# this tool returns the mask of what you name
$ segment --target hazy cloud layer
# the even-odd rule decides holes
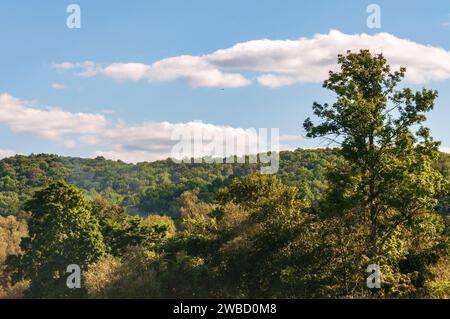
[[[104,116],[100,114],[83,113],[77,112],[75,113],[64,111],[58,108],[47,108],[47,109],[35,107],[32,102],[21,100],[14,97],[8,94],[0,94],[0,123],[7,125],[14,133],[25,133],[30,134],[54,141],[62,141],[72,134],[84,134],[93,133],[101,131],[107,126],[108,122]]]
[[[249,77],[248,72],[256,73],[256,81],[261,85],[274,88],[299,83],[318,83],[326,79],[329,69],[336,69],[336,59],[338,54],[351,50],[369,49],[374,53],[383,53],[394,68],[404,66],[408,68],[406,80],[412,83],[421,84],[430,81],[442,81],[450,78],[450,52],[438,47],[420,44],[406,39],[402,39],[388,33],[379,33],[374,35],[360,34],[349,35],[333,29],[327,34],[317,34],[311,38],[302,38],[295,40],[271,40],[267,39],[248,41],[201,56],[184,55],[162,59],[151,64],[137,63],[116,63],[105,66],[90,61],[78,63],[66,62],[54,65],[56,69],[67,70],[74,69],[77,75],[87,77],[102,76],[122,81],[128,80],[135,81],[144,80],[152,82],[185,79],[192,87],[244,87],[254,82]]]
[[[99,150],[93,155],[129,162],[151,161],[171,157],[174,146],[187,137],[191,140],[197,142],[201,140],[206,148],[191,149],[191,154],[197,157],[211,154],[211,150],[207,148],[212,145],[223,150],[214,153],[225,156],[235,154],[239,155],[257,153],[258,145],[263,140],[259,138],[259,131],[252,129],[235,128],[230,126],[216,125],[196,121],[184,123],[154,122],[145,122],[132,125],[128,125],[120,121],[110,121],[103,114],[90,113],[70,112],[55,108],[41,108],[30,102],[19,99],[7,94],[0,94],[0,125],[5,125],[16,133],[27,134],[57,143],[68,148],[74,148],[86,146],[94,146]],[[300,137],[296,135],[281,135],[280,142],[298,141]],[[231,148],[223,148],[223,140],[232,139],[236,145]],[[282,145],[283,150],[291,147]]]
[[[216,125],[195,121],[183,123],[157,122],[144,122],[131,125],[127,124],[122,121],[112,121],[101,114],[93,113],[70,112],[55,108],[42,108],[32,102],[19,99],[7,94],[0,94],[0,125],[4,125],[16,133],[32,135],[64,146],[71,149],[89,146],[98,149],[91,156],[103,156],[110,159],[134,163],[145,161],[152,161],[172,157],[174,146],[184,139],[196,142],[203,141],[199,148],[193,147],[190,154],[196,157],[208,156],[213,153],[220,157],[234,155],[254,154],[259,151],[258,146],[263,145],[263,151],[276,149],[281,150],[293,149],[290,143],[296,144],[303,139],[303,135],[289,134],[280,134],[278,145],[270,145],[271,132],[268,128],[267,133],[261,133],[259,129],[239,128],[223,125]],[[12,150],[0,149],[0,158],[12,156],[18,153]],[[450,148],[442,146],[441,151],[450,153]],[[234,141],[224,147],[224,141]]]

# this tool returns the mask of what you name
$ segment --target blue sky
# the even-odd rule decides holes
[[[425,87],[439,90],[440,96],[428,122],[434,136],[450,149],[450,131],[447,124],[450,116],[450,2],[446,0],[424,1],[358,1],[303,1],[196,1],[55,1],[19,1],[5,0],[0,3],[0,37],[2,45],[0,64],[0,92],[3,96],[3,119],[0,106],[0,154],[42,152],[87,157],[97,155],[123,159],[123,153],[138,152],[130,161],[146,160],[145,152],[153,152],[149,160],[165,156],[161,140],[168,136],[157,135],[167,127],[157,123],[187,123],[197,120],[217,126],[230,126],[234,128],[279,128],[288,146],[319,147],[320,141],[300,140],[292,136],[302,134],[301,124],[310,113],[313,101],[333,102],[330,93],[322,89],[319,81],[324,62],[309,70],[309,66],[294,74],[289,73],[289,60],[277,61],[279,54],[271,55],[272,69],[256,59],[264,59],[271,42],[261,49],[262,43],[249,42],[248,48],[261,50],[261,56],[239,56],[239,49],[225,53],[234,55],[232,60],[220,61],[213,57],[214,67],[202,57],[241,43],[263,39],[286,41],[275,44],[289,49],[300,37],[310,41],[317,34],[325,35],[324,46],[330,50],[345,35],[357,45],[366,41],[355,37],[363,33],[373,37],[368,40],[379,44],[380,50],[392,50],[395,61],[407,61],[419,73],[425,69],[431,73],[424,79],[417,75],[407,85],[417,88]],[[73,2],[81,7],[81,29],[68,29],[66,7]],[[367,28],[367,5],[377,3],[381,9],[381,29]],[[156,70],[155,62],[182,56],[194,57],[175,61],[184,65],[182,72],[172,62],[161,70]],[[70,121],[68,128],[55,125],[52,110],[60,110],[62,118]],[[260,76],[277,75],[275,88]],[[126,68],[127,63],[139,63],[139,70]],[[125,134],[135,134],[135,139],[119,140]],[[414,42],[410,50],[401,41],[406,39]],[[398,42],[391,48],[383,47],[393,39]],[[380,32],[389,34],[392,38],[376,37]],[[92,61],[94,67],[83,67],[84,61]],[[64,62],[72,64],[71,68],[57,67]],[[279,85],[287,74],[289,85]],[[17,112],[18,118],[4,114],[9,111]],[[306,54],[305,61],[313,61],[315,57]],[[148,70],[144,75],[135,75],[141,69]],[[140,142],[157,145],[143,147]],[[86,124],[91,128],[76,129]],[[428,69],[426,58],[433,65]],[[41,130],[50,126],[44,135]],[[99,135],[95,130],[108,132]],[[433,52],[422,45],[433,47]],[[167,73],[176,74],[167,79]],[[305,80],[310,74],[313,81]],[[115,63],[117,68],[107,68]]]

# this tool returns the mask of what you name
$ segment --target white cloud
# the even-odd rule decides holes
[[[222,68],[231,69],[247,69],[265,73],[257,79],[261,84],[273,87],[299,83],[321,82],[326,78],[329,70],[336,68],[336,58],[338,54],[344,53],[348,50],[357,51],[361,49],[368,49],[375,53],[383,53],[393,68],[404,66],[408,67],[407,80],[414,83],[424,83],[431,80],[444,80],[450,78],[450,52],[440,48],[420,44],[385,33],[373,35],[362,34],[350,35],[333,30],[326,34],[319,34],[310,39],[304,38],[297,40],[274,41],[270,40],[257,40],[238,44],[228,49],[218,51],[208,56],[208,60]]]
[[[7,157],[11,157],[18,154],[18,153],[12,150],[0,149],[0,159],[7,158]]]
[[[84,77],[103,76],[111,78],[119,81],[130,80],[136,81],[145,80],[152,82],[159,81],[169,81],[183,79],[187,81],[192,87],[221,87],[232,88],[246,86],[252,82],[240,74],[224,73],[200,57],[190,56],[180,56],[178,57],[170,58],[159,61],[151,65],[140,63],[115,63],[103,68],[91,62],[87,62],[74,64],[67,62],[61,65],[72,65],[76,68],[82,70],[76,74]],[[61,66],[56,68],[63,69]]]
[[[375,53],[383,53],[393,68],[397,69],[403,66],[408,68],[406,80],[413,83],[419,84],[431,81],[440,81],[450,79],[450,52],[438,47],[421,44],[386,33],[379,33],[374,35],[360,34],[345,34],[336,30],[332,30],[327,34],[318,34],[310,38],[302,38],[295,40],[271,40],[267,39],[248,41],[201,56],[184,55],[163,59],[150,64],[138,63],[116,63],[103,67],[90,61],[79,63],[66,62],[54,66],[59,69],[80,69],[79,75],[90,77],[95,76],[103,76],[121,80],[129,80],[168,81],[180,79],[186,79],[190,85],[197,87],[242,87],[248,85],[252,82],[240,73],[244,72],[257,72],[257,83],[272,88],[300,83],[315,83],[322,82],[327,76],[329,70],[336,68],[337,55],[348,50],[357,51],[361,49],[368,49]]]
[[[61,90],[66,88],[67,87],[63,84],[57,83],[53,83],[49,86],[52,86],[50,87],[57,90]]]
[[[102,70],[100,67],[94,75],[102,75],[113,78],[119,80],[142,80],[148,78],[151,68],[150,66],[140,63],[127,63],[125,64],[119,63],[115,64],[112,64]]]
[[[440,151],[446,153],[450,153],[450,147],[440,147]]]
[[[0,94],[0,123],[9,127],[13,132],[29,134],[63,145],[68,148],[74,148],[86,146],[96,147],[98,150],[95,155],[117,160],[118,159],[129,162],[151,161],[172,157],[174,146],[183,141],[184,154],[193,157],[200,157],[213,154],[213,157],[224,157],[234,155],[254,154],[261,150],[259,143],[264,144],[265,139],[259,139],[259,131],[228,126],[210,124],[197,121],[182,123],[156,122],[145,122],[133,125],[127,125],[120,121],[116,123],[107,120],[104,115],[93,113],[73,113],[54,108],[46,109],[39,108],[26,101],[24,101],[7,94]],[[287,141],[297,140],[298,136],[290,135],[282,135],[280,140]],[[278,148],[269,142],[265,150]],[[224,140],[233,141],[224,147]],[[197,142],[191,150],[191,140]]]
[[[0,94],[0,123],[9,127],[13,132],[30,134],[54,141],[60,141],[64,142],[64,139],[72,134],[85,134],[99,132],[107,126],[108,122],[104,116],[100,114],[88,113],[74,113],[55,108],[44,109],[35,107],[29,102],[18,99],[8,94]]]
[[[111,150],[95,152],[96,154],[112,159],[120,159],[127,162],[152,161],[158,159],[164,159],[170,157],[180,158],[187,157],[201,157],[211,155],[220,158],[233,155],[257,154],[259,138],[258,131],[251,129],[236,128],[231,126],[215,125],[196,121],[184,123],[154,122],[147,122],[131,126],[121,125],[113,126],[95,135],[88,135],[80,139],[83,143],[94,145],[102,145],[107,147]],[[182,145],[183,153],[173,153],[175,144]],[[224,141],[230,142],[224,147]],[[277,147],[272,144],[268,147]]]

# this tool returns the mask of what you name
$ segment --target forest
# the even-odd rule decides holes
[[[340,71],[331,72],[323,86],[337,95],[334,104],[313,103],[313,118],[304,120],[303,127],[309,138],[326,138],[333,147],[280,152],[280,170],[272,175],[259,174],[259,164],[175,163],[171,159],[133,164],[108,160],[102,157],[87,159],[44,154],[18,155],[0,160],[0,298],[450,298],[450,154],[439,153],[439,144],[425,125],[426,113],[433,109],[438,92],[424,89],[416,92],[399,86],[407,69],[391,70],[384,57],[363,51],[338,56]],[[79,264],[82,274],[81,288],[69,289],[67,285],[67,265]],[[373,264],[380,265],[381,286],[373,290],[367,286],[367,267]]]

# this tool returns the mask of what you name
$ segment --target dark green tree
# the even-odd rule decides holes
[[[126,251],[129,246],[140,246],[144,248],[153,248],[174,235],[175,230],[175,226],[171,218],[157,215],[151,215],[145,219],[140,216],[131,216],[126,213],[123,207],[110,203],[101,197],[96,197],[92,203],[93,207],[93,214],[98,218],[101,230],[108,252],[115,256],[121,255]]]
[[[28,222],[29,237],[22,238],[21,247],[24,254],[20,255],[10,256],[7,262],[10,270],[14,272],[15,281],[24,280],[30,280],[30,286],[26,293],[26,297],[40,298],[55,297],[60,298],[78,296],[83,296],[83,289],[69,289],[66,284],[68,273],[66,273],[67,267],[72,264],[78,264],[83,272],[87,266],[105,253],[105,247],[98,220],[91,212],[92,208],[90,202],[86,200],[78,189],[62,181],[58,181],[36,192],[32,199],[26,205],[26,210],[31,212],[31,217]]]

